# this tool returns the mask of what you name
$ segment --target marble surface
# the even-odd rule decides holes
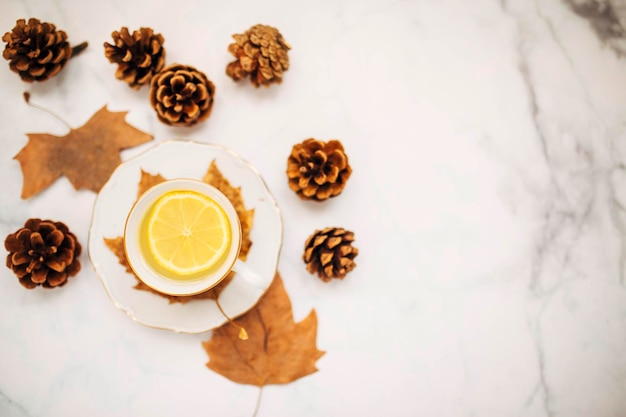
[[[327,352],[318,362],[319,372],[287,385],[265,387],[258,416],[341,416],[626,417],[626,2],[619,0],[380,0],[262,1],[153,1],[3,0],[0,21],[2,33],[12,28],[17,18],[37,17],[65,30],[74,44],[87,40],[91,45],[54,79],[37,85],[22,83],[5,62],[0,66],[0,184],[0,236],[13,232],[30,216],[65,221],[86,245],[95,193],[74,190],[65,177],[34,198],[21,200],[22,175],[14,156],[27,142],[26,132],[67,133],[65,125],[22,102],[22,93],[29,90],[33,101],[56,111],[77,128],[106,103],[113,111],[127,111],[130,124],[154,135],[154,143],[179,138],[229,146],[258,168],[281,206],[285,226],[284,243],[279,266],[298,321],[314,308],[319,318],[318,347]],[[0,270],[0,415],[4,417],[41,416],[251,416],[259,389],[232,382],[206,368],[207,357],[200,344],[211,334],[185,335],[142,327],[114,308],[84,253],[82,272],[66,286],[57,290],[23,290],[6,267]],[[212,117],[195,128],[170,128],[158,121],[147,100],[147,89],[133,91],[114,77],[115,67],[104,58],[102,44],[124,24],[132,29],[149,25],[166,37],[167,60],[201,68],[218,87]],[[292,145],[310,137],[342,140],[355,172],[342,195],[321,205],[299,200],[286,184],[285,164]],[[283,85],[265,90],[233,82],[225,75],[230,37],[256,23],[276,25],[293,47]],[[306,272],[301,257],[304,240],[315,228],[342,226],[356,232],[357,268],[344,279],[326,284]],[[154,144],[147,144],[121,153],[126,160]]]

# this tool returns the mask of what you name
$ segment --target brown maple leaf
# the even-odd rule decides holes
[[[141,173],[141,178],[138,187],[137,199],[146,191],[150,188],[166,180],[164,177],[159,174],[155,175],[145,172],[142,168]]]
[[[124,237],[117,237],[115,238],[104,238],[105,245],[111,250],[118,259],[118,262],[125,268],[126,272],[130,273],[134,275],[134,273],[129,264],[126,257],[124,246]]]
[[[219,189],[232,203],[239,217],[242,227],[242,245],[239,256],[244,261],[252,244],[250,237],[250,233],[253,221],[254,209],[248,210],[245,207],[240,187],[233,187],[223,175],[213,160],[203,179],[203,181]],[[232,272],[216,286],[209,290],[201,293],[189,296],[176,296],[161,293],[144,284],[133,272],[127,260],[122,236],[113,238],[104,238],[105,243],[118,259],[119,263],[136,279],[135,289],[148,291],[168,299],[170,303],[185,303],[192,300],[207,299],[212,299],[217,301],[221,292],[230,282],[234,276]],[[166,180],[163,176],[146,172],[142,168],[140,181],[138,185],[137,199],[146,191],[153,186]]]
[[[239,217],[242,229],[242,240],[239,258],[245,261],[246,258],[252,244],[250,237],[250,231],[253,225],[254,209],[248,210],[245,207],[241,191],[241,187],[235,187],[231,185],[218,168],[214,159],[210,165],[208,170],[202,180],[206,183],[213,186],[222,192],[229,200],[234,207]]]
[[[123,266],[127,272],[135,278],[136,282],[133,288],[140,290],[147,291],[168,299],[170,303],[178,302],[183,304],[192,300],[209,299],[217,300],[222,289],[229,283],[233,276],[228,277],[215,287],[205,292],[189,296],[178,296],[166,294],[157,291],[148,286],[139,279],[134,273],[127,260],[124,248],[124,241],[123,237],[116,237],[114,238],[105,238],[103,239],[106,245],[114,254],[117,257],[119,264]]]
[[[86,124],[77,129],[70,129],[69,133],[62,137],[49,134],[28,133],[29,142],[14,158],[19,161],[24,178],[21,197],[25,199],[38,193],[50,185],[62,175],[66,176],[75,189],[87,189],[98,192],[108,179],[114,170],[121,162],[119,151],[151,141],[152,136],[133,127],[126,123],[125,118],[126,112],[109,112],[105,105],[89,119]]]
[[[211,340],[203,342],[203,346],[209,357],[208,368],[237,383],[255,385],[260,387],[272,384],[285,384],[317,371],[315,363],[325,352],[318,350],[316,346],[317,320],[315,310],[311,311],[305,319],[298,323],[294,323],[291,308],[291,303],[278,271],[272,284],[256,306],[243,316],[233,321],[239,326],[245,328],[248,334],[248,340],[240,340],[239,335],[239,328],[228,323],[214,330]]]

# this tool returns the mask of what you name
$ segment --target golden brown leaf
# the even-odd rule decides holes
[[[192,300],[203,299],[213,299],[217,300],[219,293],[232,277],[228,277],[217,286],[208,291],[198,294],[190,296],[177,296],[164,294],[153,289],[142,282],[134,273],[130,267],[125,254],[123,237],[117,237],[113,238],[103,238],[106,245],[114,254],[118,259],[119,264],[123,266],[127,272],[133,276],[136,280],[135,289],[148,291],[168,299],[170,303],[179,302],[184,304],[185,303]]]
[[[245,260],[252,244],[250,237],[250,232],[253,225],[254,209],[246,210],[241,192],[241,187],[235,187],[231,185],[218,168],[213,159],[207,172],[203,178],[203,181],[213,186],[222,192],[229,200],[233,205],[239,217],[242,229],[242,243],[239,258]]]
[[[242,224],[242,246],[238,257],[244,261],[252,244],[250,238],[250,233],[253,223],[254,209],[246,210],[240,188],[233,187],[220,171],[213,160],[203,180],[203,181],[219,189],[231,202],[235,208]],[[104,238],[105,244],[116,256],[120,264],[125,267],[126,271],[132,274],[136,280],[135,289],[148,291],[168,299],[170,303],[178,302],[185,303],[192,300],[205,299],[218,300],[219,294],[230,282],[234,276],[232,272],[216,286],[208,291],[190,296],[177,296],[164,294],[153,289],[142,282],[134,273],[130,267],[126,258],[122,236],[114,238]],[[151,174],[141,170],[141,177],[138,187],[138,198],[151,187],[166,180],[161,174]]]
[[[233,381],[238,383],[255,385],[260,387],[271,384],[285,384],[317,371],[315,363],[325,352],[318,350],[316,346],[317,320],[315,309],[300,323],[294,323],[291,308],[291,303],[278,271],[272,284],[256,306],[243,316],[235,320],[236,324],[246,329],[249,339],[244,341],[239,338],[239,327],[227,323],[214,330],[211,340],[202,343],[209,357],[207,367]]]
[[[114,254],[118,258],[118,262],[125,268],[126,272],[130,273],[134,275],[134,274],[127,260],[125,252],[124,245],[123,237],[118,237],[114,238],[103,238],[106,245]]]
[[[49,134],[27,134],[29,140],[27,144],[14,158],[20,163],[24,178],[21,197],[26,199],[46,188],[62,175],[67,177],[76,190],[84,188],[98,192],[121,161],[119,154],[121,150],[142,144],[151,140],[152,136],[137,129],[126,123],[125,118],[126,112],[109,112],[105,105],[89,119],[86,124],[77,129],[71,129],[69,133],[62,137]]]
[[[138,190],[137,199],[146,191],[150,188],[166,180],[164,177],[159,174],[154,175],[146,172],[142,168],[141,173],[141,179],[138,185]]]

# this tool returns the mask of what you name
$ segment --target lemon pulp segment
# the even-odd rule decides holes
[[[175,276],[185,277],[206,271],[214,267],[223,261],[229,250],[231,241],[230,222],[222,207],[213,199],[197,192],[184,190],[166,193],[157,200],[147,216],[146,223],[146,235],[147,245],[151,256],[157,264]]]

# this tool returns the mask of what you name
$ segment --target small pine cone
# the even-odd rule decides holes
[[[292,150],[287,162],[287,174],[289,181],[289,186],[301,199],[321,201],[341,194],[352,171],[342,144],[337,140],[331,140],[327,143],[311,138],[293,146]]]
[[[328,227],[322,230],[316,230],[307,240],[305,244],[305,251],[303,255],[303,260],[307,264],[306,268],[310,273],[318,275],[320,279],[327,282],[334,278],[343,279],[345,275],[356,267],[354,259],[358,254],[358,249],[352,246],[354,239],[354,233],[341,228]]]
[[[289,66],[288,51],[291,47],[283,38],[280,32],[274,27],[258,24],[249,29],[243,34],[232,35],[236,42],[229,45],[228,51],[237,59],[227,65],[226,74],[236,81],[250,76],[250,80],[255,87],[262,85],[266,87],[273,83],[281,83],[284,71],[288,70]]]
[[[117,78],[128,83],[131,88],[138,89],[142,86],[150,83],[152,76],[163,69],[165,61],[165,50],[163,47],[164,39],[161,34],[155,34],[153,29],[143,27],[138,30],[133,31],[132,36],[127,27],[122,27],[120,31],[111,32],[114,44],[104,43],[105,55],[111,63],[117,63],[118,67],[115,74]]]
[[[159,120],[166,124],[176,126],[190,126],[208,118],[212,108],[215,92],[215,87],[205,74],[192,67],[178,64],[174,64],[167,67],[153,77],[150,87],[150,103],[157,113]]]
[[[11,269],[25,288],[32,289],[40,285],[47,288],[57,287],[65,285],[69,277],[76,275],[80,270],[81,266],[78,258],[81,252],[81,247],[75,235],[71,233],[65,224],[48,220],[34,219],[28,219],[23,228],[6,237],[4,244],[9,253],[6,260],[7,267]]]
[[[73,48],[68,44],[66,32],[57,29],[54,24],[40,21],[34,18],[30,18],[27,23],[25,19],[17,20],[16,25],[11,32],[6,32],[1,39],[7,43],[3,52],[3,57],[8,60],[11,70],[19,74],[22,80],[27,82],[44,81],[59,73],[73,54],[77,54],[88,45],[83,43]]]

